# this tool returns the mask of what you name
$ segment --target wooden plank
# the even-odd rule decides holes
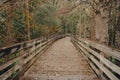
[[[99,70],[95,67],[93,63],[89,61],[89,63],[92,68],[96,73],[98,76],[99,74]],[[83,48],[80,46],[79,47],[85,54],[86,55],[89,57],[89,53]]]
[[[89,54],[89,53],[82,48],[77,42],[76,44],[79,48],[80,49],[83,51],[87,58]]]
[[[20,57],[18,57],[14,59],[9,61],[2,65],[0,65],[0,71],[4,69],[13,63],[19,61],[20,59]]]
[[[25,64],[29,61],[34,57],[35,57],[35,55],[37,54],[33,53],[30,55],[25,59],[24,60],[23,64]]]
[[[33,65],[36,60],[36,58],[32,58],[29,62],[30,63],[23,64],[22,68],[24,69],[22,69],[23,75],[32,65],[32,63]]]
[[[36,53],[37,54],[38,54],[42,51],[41,50],[45,48],[47,46],[43,46],[43,47],[39,49]]]
[[[2,75],[0,76],[0,80],[5,80],[12,75],[14,71],[18,70],[20,67],[21,66],[17,65],[13,67]]]
[[[111,80],[120,80],[115,75],[113,75],[113,73],[107,69],[107,68],[103,66],[100,62],[99,62],[93,57],[96,56],[97,58],[100,59],[104,64],[115,72],[119,74],[120,74],[120,67],[117,66],[118,66],[112,63],[113,63],[108,60],[104,57],[98,53],[88,47],[87,47],[83,43],[80,42],[78,42],[78,45],[82,45],[78,47],[81,47],[80,49],[86,54],[88,54],[87,51],[92,53],[95,56],[89,55],[89,57]],[[99,73],[98,70],[96,71],[95,66],[92,64],[90,63],[91,66],[92,66],[92,67],[98,75]],[[85,49],[87,49],[87,51]],[[83,46],[81,47],[81,46]],[[84,47],[82,48],[82,47]],[[85,48],[83,49],[83,48]],[[77,41],[77,40],[76,40]]]
[[[34,48],[33,46],[30,50],[30,53],[34,52],[36,49],[35,45]]]
[[[102,56],[98,53],[88,47],[87,47],[83,44],[79,42],[79,44],[89,51],[90,52],[95,56],[101,61],[102,61],[103,65],[104,64],[112,70],[120,75],[120,67],[114,64],[108,60],[104,57]]]
[[[81,41],[99,50],[105,53],[105,54],[113,57],[120,61],[120,52],[116,51],[111,48],[107,47],[107,46],[96,43],[88,40],[86,40],[78,39]]]
[[[73,42],[76,47],[79,51],[80,52],[81,52],[85,59],[88,60],[88,57],[85,55],[88,55],[84,53],[81,49],[80,45],[77,44],[77,42]]]
[[[27,42],[26,47],[30,47],[36,44],[35,43],[34,41],[29,43],[28,44]]]
[[[44,42],[42,43],[37,46],[36,45],[36,49],[41,47],[42,46],[46,44],[46,42]]]
[[[32,57],[35,57],[35,55],[39,54],[41,51],[49,47],[49,45],[53,43],[56,39],[52,38],[50,38],[50,39],[46,41],[41,44],[39,44],[36,48],[35,44],[36,43],[35,40],[27,41],[23,43],[18,43],[22,45],[25,44],[26,44],[24,48],[26,48],[32,46],[34,47],[30,48],[30,53],[34,52],[36,49],[37,48],[40,48],[37,52],[32,54],[25,59],[24,60],[23,64],[24,62],[24,64],[28,62],[29,61],[31,62],[29,63],[32,64],[35,60],[36,59]],[[13,67],[6,72],[1,75],[0,78],[1,80],[5,80],[6,79],[10,76],[11,76],[12,73],[17,70],[20,69],[21,66],[17,66]],[[0,70],[3,70],[4,69],[13,63],[20,60],[21,58],[22,57],[26,55],[27,54],[29,53],[25,53],[20,56],[12,60],[11,60],[0,66]],[[16,49],[15,47],[12,51],[12,52],[16,50]],[[23,47],[19,49],[21,50],[19,51],[22,51]],[[41,42],[40,38],[39,41],[40,42]],[[31,59],[32,59],[34,60],[30,61]],[[16,45],[18,45],[17,43]],[[7,49],[6,47],[5,49]]]
[[[37,40],[36,43],[40,43],[44,40]]]
[[[103,71],[111,80],[119,80],[115,75],[114,76],[112,72],[111,72],[105,67],[101,64],[99,64],[101,63],[97,61],[94,57],[95,56],[90,55],[90,59]]]
[[[89,62],[90,65],[97,75],[99,76],[99,68],[98,70],[92,62]]]
[[[42,47],[35,53],[33,53],[27,57],[24,61],[24,65],[25,64],[34,57],[37,55],[35,54],[39,54],[41,50],[45,48],[47,45],[46,45]],[[41,45],[40,44],[40,46],[41,46]]]
[[[102,56],[98,57],[100,58],[100,62],[101,61],[108,67],[113,71],[119,74],[120,76],[120,67],[114,64]]]
[[[92,53],[92,54],[98,58],[99,58],[99,53],[98,53],[90,48],[84,45],[83,43],[79,42],[78,41],[79,45],[80,45],[86,49],[88,49],[86,50]]]

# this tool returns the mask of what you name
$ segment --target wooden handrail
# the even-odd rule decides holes
[[[87,45],[91,45],[90,46],[99,50],[103,52],[105,52],[103,53],[109,56],[113,56],[111,57],[115,58],[120,61],[120,52],[113,49],[107,46],[97,43],[96,43],[92,41],[83,39],[78,39],[83,42]]]
[[[109,78],[111,80],[119,80],[118,75],[117,77],[114,73],[118,74],[119,76],[120,74],[120,66],[119,66],[116,64],[115,64],[108,59],[108,57],[112,57],[111,56],[117,60],[120,61],[120,52],[114,50],[104,45],[98,43],[94,43],[93,41],[77,38],[73,38],[72,41],[79,50],[83,52],[85,57],[87,58],[88,62],[93,69],[100,78],[103,79],[103,80]],[[107,56],[107,57],[105,56],[106,54]],[[107,75],[107,78],[106,77]]]
[[[19,76],[23,75],[28,68],[36,61],[37,57],[37,55],[41,55],[53,42],[59,38],[60,38],[64,35],[53,35],[49,36],[49,38],[45,36],[46,37],[43,37],[29,41],[24,42],[16,44],[15,45],[4,48],[1,48],[0,51],[0,80],[5,80],[10,77],[12,77],[13,73],[15,75],[16,72],[20,73]]]

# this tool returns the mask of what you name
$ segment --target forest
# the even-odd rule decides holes
[[[100,43],[109,46],[113,48],[118,49],[120,48],[120,1],[118,0],[61,0],[13,0],[1,0],[0,3],[0,47],[4,47],[8,46],[25,41],[38,38],[42,36],[64,33],[64,34],[68,33],[79,36],[80,37],[89,39]]]
[[[0,79],[3,80],[44,80],[39,78],[45,77],[45,80],[64,80],[75,80],[72,76],[75,78],[80,78],[76,80],[86,80],[84,79],[90,80],[120,80],[120,0],[0,0]],[[47,74],[53,75],[55,79],[47,79],[50,78]],[[42,76],[44,72],[46,76]],[[86,74],[84,76],[80,74]],[[75,75],[70,76],[74,73]],[[47,51],[48,47],[50,49]],[[93,74],[90,76],[91,72]],[[30,74],[27,73],[30,71]],[[30,76],[32,72],[32,76]],[[42,54],[47,53],[44,55]],[[86,77],[85,79],[82,78]]]

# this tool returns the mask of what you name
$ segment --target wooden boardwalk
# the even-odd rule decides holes
[[[91,68],[88,64],[84,57],[78,51],[74,46],[70,40],[72,40],[68,37],[64,38],[59,40],[54,43],[53,44],[44,54],[45,55],[43,55],[37,59],[36,63],[33,64],[33,65],[25,74],[21,79],[22,80],[99,80],[98,78]]]

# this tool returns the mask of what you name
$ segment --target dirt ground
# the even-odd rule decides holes
[[[43,53],[45,54],[40,57],[39,58],[34,64],[25,74],[22,79],[23,80],[99,80],[95,74],[89,66],[87,62],[84,57],[80,54],[71,42],[69,37],[67,37],[62,39],[61,39],[57,41],[54,43],[53,44],[45,53]]]

